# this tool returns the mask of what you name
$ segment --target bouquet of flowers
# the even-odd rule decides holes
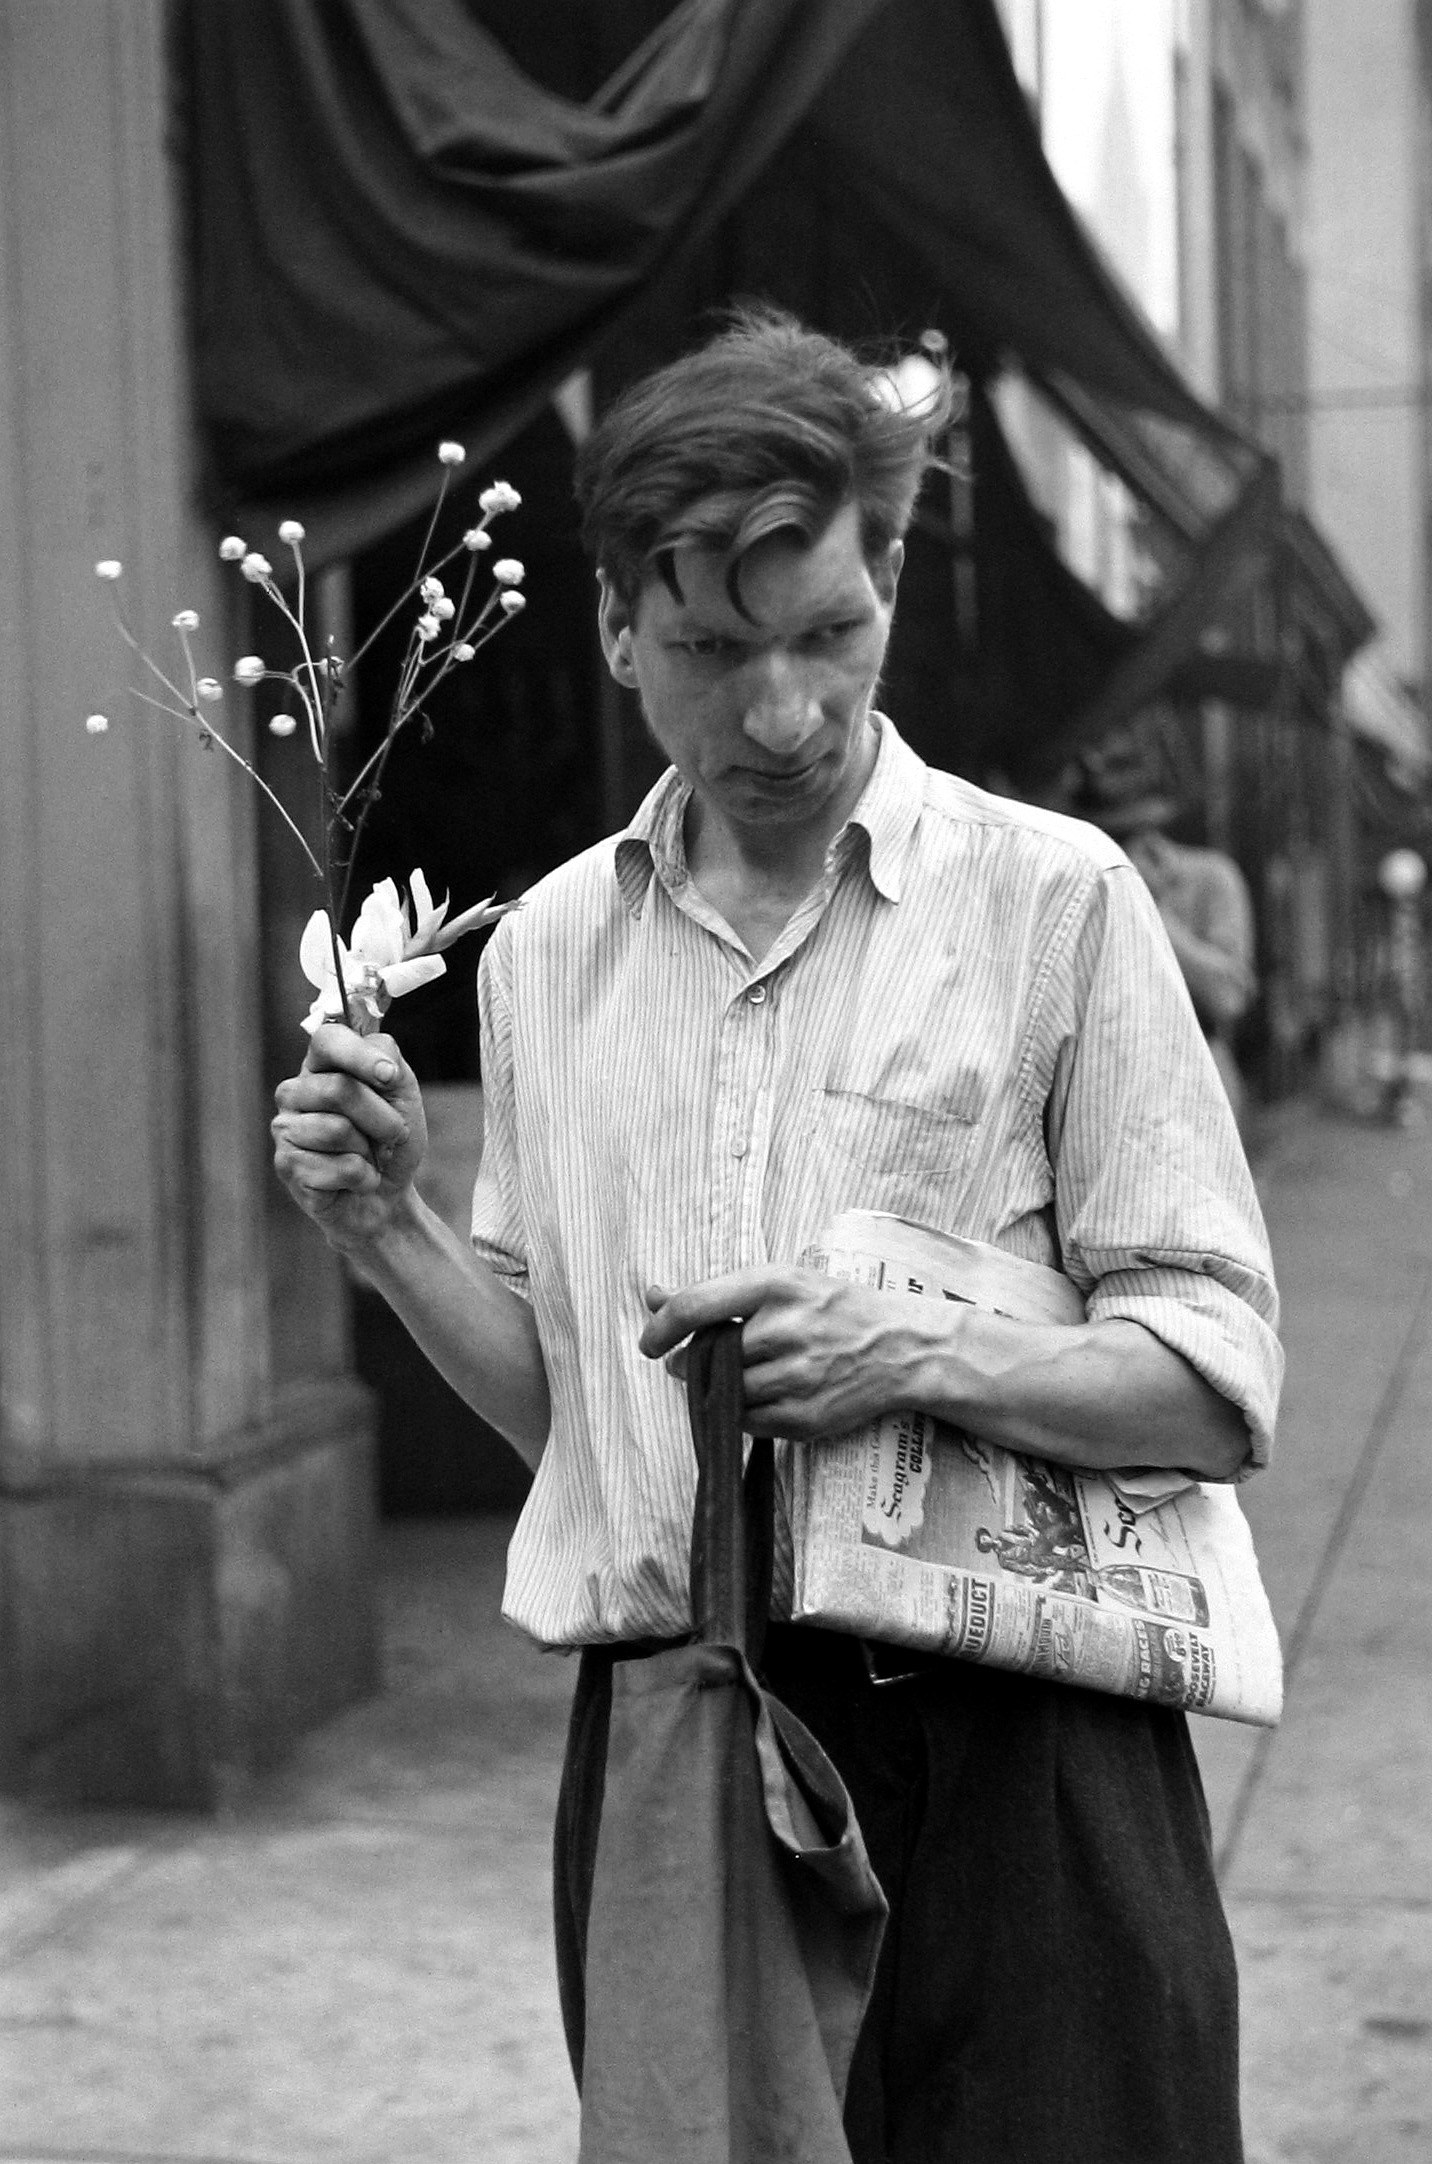
[[[497,558],[479,595],[477,572],[492,548],[491,522],[521,504],[519,494],[504,481],[493,482],[479,497],[480,518],[444,556],[428,561],[451,476],[467,455],[456,442],[442,442],[436,454],[444,470],[414,577],[356,654],[314,653],[307,620],[303,526],[290,518],[277,531],[294,558],[295,590],[290,601],[267,558],[233,534],[220,541],[219,556],[269,599],[296,636],[298,658],[289,670],[273,670],[259,654],[243,655],[233,665],[233,679],[248,689],[268,680],[285,686],[285,705],[267,724],[280,739],[302,733],[319,773],[322,806],[320,850],[315,851],[280,799],[218,724],[225,686],[215,677],[199,673],[191,638],[199,629],[198,612],[185,607],[172,617],[182,664],[171,672],[156,662],[134,634],[119,603],[123,564],[108,558],[94,568],[109,590],[117,630],[159,689],[133,688],[134,696],[196,732],[201,748],[222,751],[248,775],[288,827],[323,890],[326,906],[314,910],[300,942],[300,964],[317,995],[303,1025],[310,1032],[325,1020],[345,1020],[362,1035],[378,1030],[392,999],[445,972],[443,949],[517,905],[488,899],[449,919],[447,898],[435,905],[421,869],[413,870],[404,896],[391,878],[380,881],[363,901],[346,942],[342,937],[361,840],[397,736],[424,712],[434,690],[455,669],[464,665],[524,607],[522,562]],[[336,770],[334,717],[345,677],[389,624],[417,602],[383,739],[353,778],[341,785]],[[95,737],[109,731],[108,717],[94,712],[85,725]]]

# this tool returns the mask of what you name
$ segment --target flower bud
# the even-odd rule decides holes
[[[252,687],[262,680],[266,672],[265,664],[262,658],[256,655],[247,655],[239,658],[234,665],[233,672],[234,678],[239,684]]]
[[[445,590],[440,579],[430,574],[422,580],[419,590],[422,600],[430,606],[443,597]]]
[[[439,461],[448,467],[454,467],[464,462],[466,457],[465,447],[453,440],[445,440],[439,443],[437,454]]]
[[[525,575],[525,568],[521,561],[507,558],[497,561],[492,568],[492,575],[495,582],[506,587],[521,585]]]
[[[465,641],[454,646],[452,650],[454,660],[459,663],[466,663],[475,659],[476,649],[471,643]]]
[[[243,557],[240,567],[243,576],[252,583],[261,583],[272,577],[272,565],[260,552],[250,551]]]
[[[95,563],[95,574],[99,579],[112,582],[118,580],[122,575],[122,563],[115,559],[105,559]]]
[[[175,614],[172,620],[173,627],[179,630],[187,632],[196,630],[199,626],[199,617],[196,611],[189,609],[184,609]]]
[[[489,516],[518,509],[522,500],[518,491],[505,481],[500,480],[489,485],[479,496],[480,508]]]
[[[455,605],[449,598],[443,596],[434,600],[431,607],[431,614],[441,622],[451,621],[455,614]]]
[[[241,537],[230,535],[221,540],[218,552],[221,559],[226,562],[240,562],[247,553],[247,545]]]
[[[294,519],[286,519],[280,523],[278,530],[279,539],[291,548],[296,548],[305,539],[305,530],[302,524]]]
[[[287,713],[276,713],[268,722],[269,732],[280,739],[294,735],[297,725],[295,717]]]
[[[518,592],[510,589],[503,592],[500,598],[500,605],[505,614],[513,616],[521,611],[526,605],[525,597]]]
[[[491,537],[482,527],[473,527],[465,532],[463,538],[464,546],[471,552],[485,551],[492,546]]]
[[[221,700],[224,695],[222,685],[213,677],[202,677],[196,681],[195,690],[198,697],[206,701],[213,702]]]
[[[428,642],[437,636],[439,629],[438,619],[433,614],[424,614],[418,619],[416,628],[419,639],[424,642]]]
[[[88,716],[85,723],[86,730],[89,734],[97,736],[107,732],[110,725],[107,717],[101,713],[93,713]]]

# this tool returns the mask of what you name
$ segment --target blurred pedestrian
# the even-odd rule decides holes
[[[1117,734],[1084,758],[1080,808],[1120,843],[1152,892],[1240,1127],[1244,1121],[1245,1089],[1234,1048],[1234,1031],[1256,994],[1254,917],[1247,883],[1235,861],[1221,850],[1174,841],[1167,830],[1187,809],[1156,721]]]

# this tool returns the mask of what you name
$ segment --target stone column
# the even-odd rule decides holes
[[[0,1197],[6,1240],[0,1280],[0,1778],[11,1789],[97,1803],[217,1804],[309,1724],[371,1687],[375,1663],[371,1573],[372,1437],[368,1398],[346,1371],[341,1293],[327,1258],[270,1215],[260,1024],[256,796],[238,771],[126,692],[140,677],[118,645],[92,565],[120,557],[129,617],[154,654],[170,648],[174,609],[197,608],[204,661],[219,676],[233,653],[212,533],[194,512],[181,254],[182,174],[171,161],[163,0],[55,6],[52,0],[0,0],[0,950],[6,996],[0,1039]],[[277,1273],[302,1286],[280,1383],[270,1354],[269,1285]],[[108,713],[109,733],[87,735],[86,714]],[[223,721],[243,734],[231,691]]]

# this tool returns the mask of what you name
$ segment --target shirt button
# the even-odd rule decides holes
[[[736,1139],[731,1146],[731,1154],[738,1159],[743,1158],[747,1153],[748,1143],[743,1139]]]
[[[757,1006],[765,1003],[767,996],[767,985],[763,982],[758,982],[750,987],[746,994],[748,1003]]]

